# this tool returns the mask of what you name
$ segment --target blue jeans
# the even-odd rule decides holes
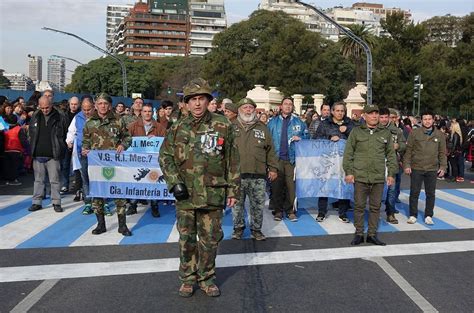
[[[396,200],[397,200],[400,193],[401,174],[400,170],[395,176],[395,184],[387,188],[387,194],[385,202],[386,206],[386,210],[385,210],[387,215],[393,215],[395,212],[396,206],[395,208]]]
[[[400,168],[398,173],[396,174],[395,179],[395,201],[398,201],[399,199],[401,184],[401,178],[403,174],[403,170]]]
[[[71,169],[71,156],[72,156],[71,152],[68,148],[67,150],[64,157],[61,161],[61,188],[65,187],[65,188],[69,189],[70,173]]]
[[[84,203],[87,204],[91,204],[91,200],[93,200],[88,196],[89,194],[89,184],[88,167],[88,163],[87,156],[82,156],[82,154],[79,158],[81,166],[80,172],[82,180],[82,187],[84,199]]]

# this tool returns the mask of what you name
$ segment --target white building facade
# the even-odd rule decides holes
[[[65,82],[65,59],[55,57],[51,56],[48,60],[48,72],[47,79],[54,91],[60,92],[64,92]]]
[[[202,56],[211,51],[213,47],[212,42],[216,34],[226,29],[227,27],[226,16],[224,4],[224,0],[190,0],[189,5],[190,33],[189,32],[190,48],[190,56]]]
[[[3,76],[7,78],[10,82],[11,84],[10,89],[14,90],[25,91],[34,90],[35,86],[31,78],[21,73],[4,73]]]
[[[106,28],[106,51],[111,52],[112,47],[115,34],[115,30],[118,25],[123,21],[124,17],[128,15],[133,6],[132,4],[125,4],[121,5],[117,4],[111,4],[107,5]]]
[[[28,67],[29,69],[29,76],[33,82],[38,82],[42,80],[42,57],[40,56],[33,56],[29,55]]]

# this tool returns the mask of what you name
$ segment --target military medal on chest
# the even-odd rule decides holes
[[[220,137],[218,132],[206,132],[205,134],[201,135],[201,140],[200,138],[201,146],[201,150],[205,153],[213,153],[220,154],[223,148],[224,140],[224,138]]]

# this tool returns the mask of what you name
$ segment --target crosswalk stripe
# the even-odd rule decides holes
[[[439,207],[445,210],[460,216],[472,222],[474,222],[474,211],[471,210],[460,205],[456,203],[452,203],[448,201],[444,200],[439,197],[436,197],[435,203],[437,207]],[[423,190],[420,194],[420,199],[425,200],[426,196],[424,191]]]
[[[399,231],[406,231],[425,230],[429,230],[429,228],[423,224],[420,223],[410,224],[407,223],[409,214],[408,205],[409,204],[402,202],[403,203],[398,203],[397,202],[396,207],[400,212],[400,214],[396,214],[395,216],[399,222],[398,224],[392,224],[393,227]]]
[[[333,212],[329,211],[326,215],[326,219],[320,223],[315,220],[318,214],[318,209],[306,209],[311,216],[320,226],[325,232],[330,235],[341,234],[350,234],[355,232],[355,227],[354,229],[353,223],[343,223],[339,221],[337,212]]]
[[[166,242],[171,243],[178,242],[179,240],[179,233],[177,229],[177,224],[178,223],[174,222],[172,230],[170,233]]]
[[[14,196],[0,196],[0,210],[22,201],[26,200],[31,198],[31,196],[25,195],[18,195]]]
[[[465,229],[474,227],[473,222],[458,215],[450,212],[446,210],[435,205],[434,210],[434,215],[433,217],[435,224],[428,227],[435,229]],[[420,198],[418,204],[419,211],[424,212],[425,201]],[[409,195],[405,192],[400,193],[400,198],[405,200],[408,202]]]
[[[441,190],[437,190],[436,193],[436,198],[438,199],[442,199],[446,201],[455,205],[459,205],[467,209],[467,210],[471,210],[468,212],[474,216],[474,202],[466,199],[464,199],[456,195]]]
[[[467,193],[471,195],[474,195],[474,188],[469,188],[471,189],[458,189],[459,191]]]
[[[161,243],[166,242],[173,227],[176,216],[174,207],[170,205],[165,206],[161,206],[160,211],[161,214],[160,218],[155,218],[151,216],[151,211],[147,206],[147,210],[135,226],[131,229],[134,236],[123,238],[119,244],[134,244]]]
[[[34,236],[18,245],[17,248],[27,248],[50,247],[63,247],[68,246],[73,242],[89,228],[95,223],[95,219],[91,216],[85,217],[82,214],[81,204],[77,204],[70,214],[66,215],[56,222],[39,232]],[[57,213],[51,212],[57,214]]]
[[[28,214],[21,218],[0,228],[0,238],[2,238],[0,242],[0,249],[9,249],[14,248],[35,235],[39,232],[57,222],[73,212],[80,204],[69,201],[65,201],[62,207],[66,210],[62,213],[57,213],[48,208]]]
[[[161,218],[152,218],[149,206],[138,205],[138,214],[127,217],[127,225],[135,235],[131,237],[124,237],[117,232],[117,216],[106,217],[107,232],[99,236],[92,235],[91,231],[96,227],[96,220],[94,216],[82,216],[82,202],[72,202],[73,195],[65,195],[62,200],[65,213],[55,213],[50,204],[50,198],[43,202],[45,209],[31,213],[27,209],[31,204],[31,196],[1,196],[0,201],[4,199],[3,207],[0,211],[0,249],[54,247],[112,245],[117,245],[176,242],[180,239],[176,226],[175,211],[174,206],[166,206],[160,205]],[[408,208],[408,191],[403,191],[400,197],[402,203],[396,204],[401,213],[396,215],[400,223],[394,225],[386,223],[383,203],[381,209],[379,227],[379,232],[389,232],[423,230],[450,229],[461,229],[474,228],[474,209],[471,204],[472,192],[465,192],[469,189],[459,190],[436,190],[437,194],[434,218],[435,225],[431,226],[425,225],[422,219],[417,224],[407,224]],[[329,210],[327,219],[322,223],[316,222],[317,209],[299,209],[298,214],[299,221],[294,223],[285,218],[282,222],[274,221],[267,200],[263,215],[262,232],[268,237],[310,236],[321,235],[347,234],[354,233],[353,218],[353,212],[349,211],[348,216],[352,223],[343,223],[338,220],[337,211]],[[232,211],[228,209],[224,212],[223,227],[225,239],[230,239],[233,230]],[[423,212],[425,196],[422,191],[419,201],[420,218]],[[244,238],[250,238],[250,231],[246,217],[247,228],[244,233]],[[365,222],[367,226],[368,211],[366,211]]]

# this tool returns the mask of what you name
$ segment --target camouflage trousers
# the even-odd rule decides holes
[[[210,285],[214,283],[215,277],[215,261],[219,242],[223,239],[222,222],[223,210],[207,210],[203,209],[189,210],[180,210],[178,209],[176,213],[177,217],[177,228],[180,236],[179,240],[180,254],[179,277],[182,283],[186,283],[193,284],[197,281],[200,285]]]
[[[95,214],[103,215],[104,213],[104,204],[106,203],[106,199],[102,198],[93,198],[92,201],[92,210],[93,208]],[[116,211],[117,215],[121,215],[125,214],[126,206],[126,199],[114,199],[114,200],[116,207]]]
[[[265,205],[266,179],[261,178],[246,178],[241,180],[240,195],[240,199],[238,199],[237,204],[232,208],[233,220],[233,225],[234,229],[245,229],[245,201],[247,195],[249,199],[250,205],[248,210],[250,218],[250,230],[261,230],[263,217],[263,212]]]

